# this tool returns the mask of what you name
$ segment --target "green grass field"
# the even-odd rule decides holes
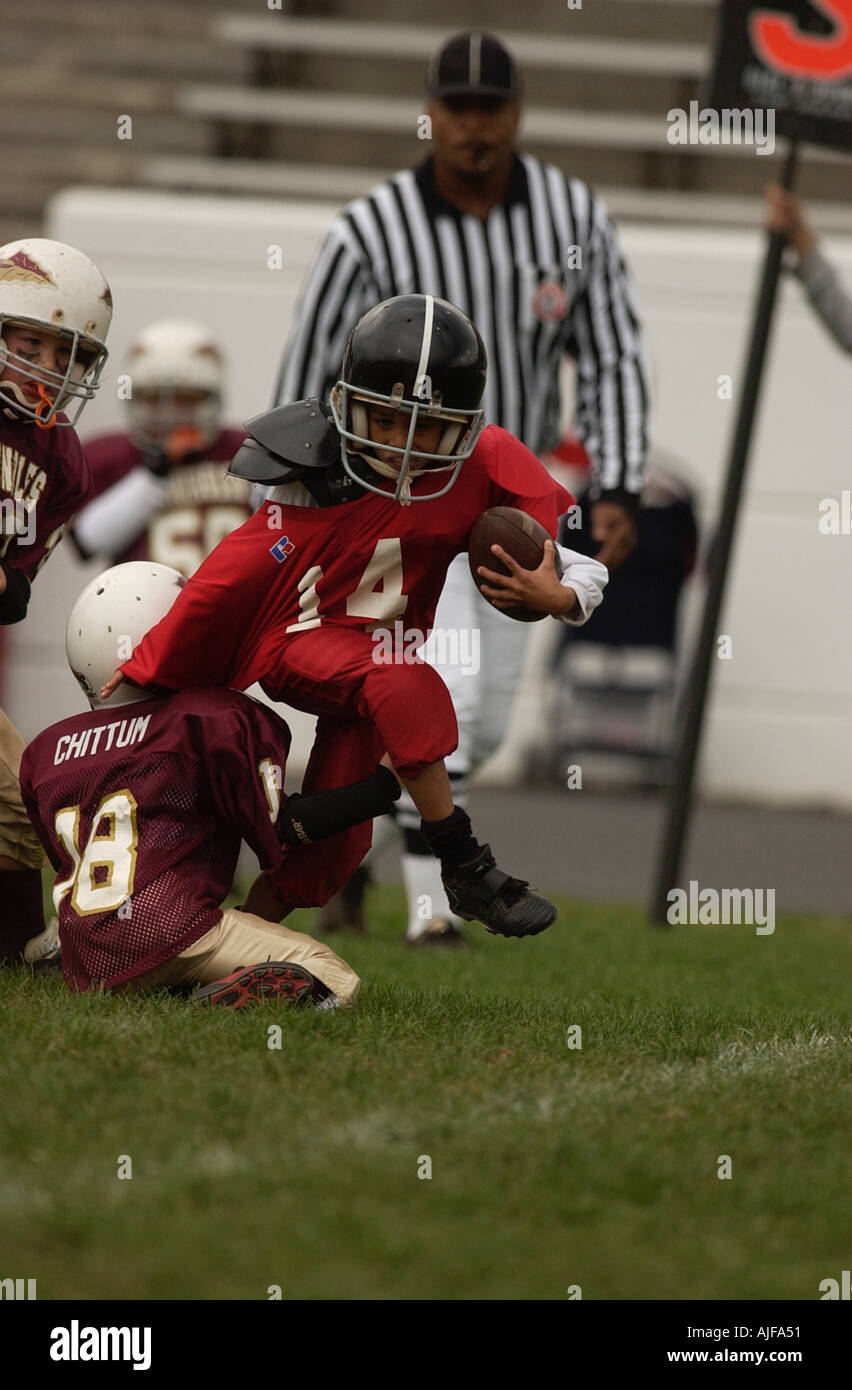
[[[772,937],[743,926],[651,931],[637,908],[563,903],[559,923],[535,941],[505,942],[471,925],[469,951],[429,955],[404,948],[398,935],[402,897],[390,888],[377,894],[374,935],[334,941],[363,977],[362,998],[354,1013],[318,1014],[271,1005],[246,1011],[192,1010],[175,998],[72,997],[58,978],[34,978],[25,970],[0,971],[3,1028],[0,1276],[37,1277],[39,1298],[265,1299],[276,1284],[285,1299],[563,1299],[578,1284],[584,1299],[819,1299],[818,1282],[850,1266],[850,926],[838,917],[779,918]],[[282,1024],[283,1047],[269,1050],[268,1028]],[[117,1178],[121,1154],[132,1159],[132,1180]],[[718,1178],[719,1155],[731,1156],[732,1179]],[[567,1029],[582,1028],[582,1050],[567,1046]],[[431,1158],[432,1179],[418,1178],[422,1155]]]

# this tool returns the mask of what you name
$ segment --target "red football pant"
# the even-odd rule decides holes
[[[339,787],[369,776],[386,750],[401,777],[408,781],[452,752],[458,744],[458,729],[451,699],[442,678],[425,662],[385,663],[375,660],[377,648],[370,635],[360,630],[326,625],[299,635],[284,645],[278,666],[262,680],[263,689],[272,698],[319,716],[315,740],[302,785],[303,793]],[[321,906],[346,882],[369,849],[372,839],[371,820],[310,846],[286,847],[281,866],[268,878],[278,896],[292,906]]]

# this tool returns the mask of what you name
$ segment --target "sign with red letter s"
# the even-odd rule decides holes
[[[775,131],[799,140],[848,149],[852,154],[852,0],[722,0],[716,47],[716,60],[706,105],[719,109],[775,109]]]

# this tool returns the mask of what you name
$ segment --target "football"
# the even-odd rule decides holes
[[[523,569],[536,570],[544,559],[544,542],[551,538],[545,528],[533,518],[519,509],[499,506],[491,508],[480,516],[471,531],[468,546],[469,564],[474,581],[481,592],[482,584],[489,582],[477,574],[478,566],[484,566],[496,573],[508,574],[509,570],[491,551],[490,546],[498,543]],[[499,610],[507,616],[522,622],[534,622],[545,618],[548,614],[521,607]],[[561,575],[562,569],[558,553],[555,558],[557,573]]]

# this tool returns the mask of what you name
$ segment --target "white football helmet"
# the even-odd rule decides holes
[[[108,354],[105,344],[113,310],[111,291],[101,271],[86,255],[72,247],[49,239],[29,238],[0,246],[0,406],[9,415],[30,419],[42,427],[75,424],[86,402],[93,398]],[[58,335],[68,344],[69,360],[63,371],[55,371],[38,364],[37,357],[11,351],[4,340],[9,327],[29,328]],[[5,379],[10,368],[24,376],[38,394],[28,394],[21,383]],[[65,421],[57,420],[57,414],[75,401],[78,409]]]
[[[186,431],[191,451],[209,446],[220,432],[224,389],[224,362],[221,350],[209,331],[200,324],[187,320],[156,321],[144,329],[130,350],[127,366],[132,394],[128,402],[131,437],[142,450],[166,446],[176,432]]]
[[[77,599],[69,616],[66,632],[66,654],[71,669],[93,709],[106,708],[153,698],[150,691],[124,683],[105,701],[98,694],[120,664],[127,660],[144,635],[165,616],[187,581],[176,569],[152,562],[129,562],[109,569],[90,582]]]

